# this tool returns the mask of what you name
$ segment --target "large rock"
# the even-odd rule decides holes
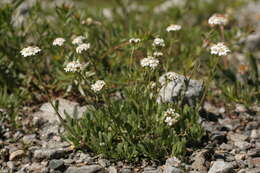
[[[204,87],[202,82],[197,80],[189,79],[182,75],[180,75],[174,72],[169,72],[159,77],[159,82],[162,86],[159,93],[157,100],[159,103],[164,102],[173,102],[177,100],[180,96],[184,96],[184,101],[190,105],[193,106],[199,101],[202,95]]]
[[[221,161],[215,161],[210,169],[208,173],[231,173],[233,170],[233,164],[227,162]]]
[[[76,102],[74,102],[60,98],[56,100],[59,102],[59,106],[58,111],[62,118],[66,119],[66,116],[65,111],[70,117],[74,117],[73,115],[76,108],[77,112],[77,116],[74,118],[81,118],[84,112],[85,112],[87,108],[86,106],[82,106],[82,107]],[[33,114],[33,117],[36,125],[37,120],[39,121],[43,120],[49,122],[49,123],[53,123],[59,121],[58,116],[57,118],[56,112],[53,108],[51,104],[51,103],[47,102],[49,103],[45,103],[40,107],[40,111],[37,112]]]

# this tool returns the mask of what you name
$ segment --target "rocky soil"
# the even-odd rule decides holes
[[[36,112],[21,118],[22,126],[19,131],[11,131],[5,124],[1,124],[0,133],[0,173],[7,173],[11,172],[26,173],[100,173],[104,172],[115,173],[119,172],[124,173],[138,172],[147,173],[183,173],[187,172],[194,173],[260,173],[260,106],[256,105],[248,109],[244,106],[239,104],[234,107],[227,104],[223,105],[219,105],[206,102],[204,108],[201,112],[201,122],[207,133],[203,140],[200,149],[187,148],[190,154],[185,161],[181,161],[175,157],[166,159],[165,164],[161,165],[145,160],[140,164],[136,165],[122,161],[118,162],[113,162],[88,152],[80,151],[75,150],[72,144],[65,141],[61,137],[64,131],[57,118],[54,111],[48,102],[43,104]],[[246,44],[246,49],[253,51],[260,60],[260,11],[259,13],[260,3],[251,3],[238,12],[237,19],[242,27],[251,24],[256,26],[255,32],[247,37],[240,40]],[[72,114],[75,106],[78,106],[79,118],[87,107],[81,106],[76,103],[60,98],[60,104],[59,111],[65,118],[64,111]],[[238,56],[236,53],[237,62],[244,61],[247,63],[241,51]],[[234,59],[231,54],[230,59]],[[240,79],[243,80],[243,75]]]
[[[253,107],[249,110],[242,105],[236,105],[235,110],[227,110],[229,107],[216,107],[207,101],[204,106],[204,110],[201,113],[201,124],[205,127],[207,134],[203,140],[201,149],[196,150],[192,148],[188,148],[188,152],[192,153],[186,161],[181,161],[175,157],[167,159],[164,165],[159,165],[145,160],[139,165],[135,165],[125,162],[113,162],[88,152],[80,151],[76,151],[70,143],[64,141],[61,137],[64,130],[57,119],[53,109],[49,103],[43,104],[38,111],[30,115],[27,119],[23,119],[23,125],[22,130],[14,132],[9,130],[7,127],[2,127],[3,136],[0,141],[1,151],[0,169],[3,173],[14,172],[25,173],[29,172],[36,173],[59,173],[63,172],[68,173],[89,173],[104,172],[115,173],[120,172],[125,173],[132,172],[155,173],[179,173],[183,172],[198,173],[230,173],[234,172],[245,173],[260,173],[260,107]],[[63,99],[59,99],[60,103],[59,111],[63,117],[65,112],[72,114],[75,106],[77,105],[80,117],[87,107],[81,107],[76,103]]]

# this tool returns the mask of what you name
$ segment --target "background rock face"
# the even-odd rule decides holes
[[[174,102],[179,97],[180,97],[184,96],[184,100],[191,106],[195,106],[196,103],[200,98],[203,92],[203,85],[201,81],[186,78],[186,77],[173,72],[169,72],[159,77],[159,81],[162,86],[159,93],[157,100],[159,103],[164,102]],[[169,74],[173,75],[177,77],[175,79],[171,81],[167,81],[165,77]]]

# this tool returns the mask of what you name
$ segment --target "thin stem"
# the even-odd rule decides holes
[[[223,43],[225,41],[224,34],[224,25],[220,25],[221,40]],[[223,56],[224,69],[228,69],[228,68],[229,64],[228,66],[227,56]]]
[[[202,97],[198,107],[198,109],[201,107],[204,100],[206,96],[207,92],[209,88],[210,83],[212,80],[214,76],[216,69],[217,66],[219,62],[219,58],[217,57],[215,58],[217,59],[210,71],[209,77],[208,78],[206,82],[205,81],[206,87]]]

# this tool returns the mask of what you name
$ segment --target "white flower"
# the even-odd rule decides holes
[[[175,75],[177,74],[173,72],[169,72],[165,74],[165,76],[166,80],[173,81],[178,79],[178,76]]]
[[[84,51],[88,50],[90,47],[90,43],[82,43],[84,44],[80,44],[76,49],[76,52],[80,54]]]
[[[168,124],[167,125],[171,126],[177,122],[180,116],[180,114],[176,112],[175,111],[174,109],[170,108],[168,109],[166,109],[168,110],[164,112],[164,116],[165,118],[164,122]]]
[[[66,72],[78,72],[84,69],[85,65],[81,64],[77,59],[76,61],[72,61],[68,63],[64,69]]]
[[[155,52],[154,51],[153,56],[158,57],[164,56],[163,55],[163,53],[161,52]]]
[[[23,55],[25,57],[31,56],[35,55],[41,51],[42,50],[38,47],[36,46],[34,47],[30,46],[26,48],[24,48],[20,51],[21,55]]]
[[[169,26],[166,28],[167,33],[168,32],[177,31],[181,30],[182,26],[180,25],[176,25],[174,24]]]
[[[215,14],[213,15],[209,18],[208,23],[211,25],[226,25],[228,21],[227,17],[221,14]]]
[[[159,64],[159,60],[153,57],[149,56],[146,58],[142,59],[140,63],[142,67],[149,67],[153,69],[155,69]]]
[[[129,41],[129,43],[133,43],[136,44],[140,42],[142,40],[138,38],[131,38]]]
[[[155,38],[153,42],[153,46],[165,47],[165,44],[163,39],[161,38]]]
[[[94,92],[98,92],[101,91],[104,86],[105,86],[105,82],[103,80],[100,80],[96,81],[93,85],[92,83],[91,88]]]
[[[223,44],[225,43],[216,43],[218,44],[213,44],[215,45],[211,46],[210,51],[211,49],[211,54],[221,56],[225,56],[230,52],[231,52],[229,48],[228,47]]]
[[[53,46],[62,46],[66,40],[63,38],[56,38],[53,42]]]
[[[156,88],[156,83],[152,81],[152,82],[149,83],[148,88],[152,89]]]
[[[83,36],[80,36],[76,37],[74,40],[73,38],[72,44],[74,45],[78,45],[83,44],[83,41],[87,38]]]

